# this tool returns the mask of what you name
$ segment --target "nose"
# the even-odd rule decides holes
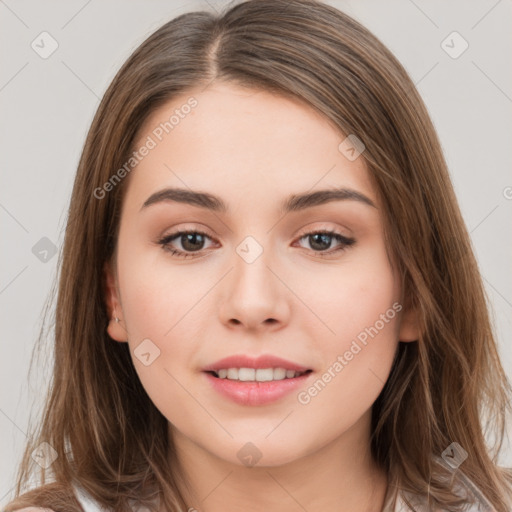
[[[261,330],[276,331],[288,323],[290,312],[290,291],[285,284],[283,278],[279,276],[279,266],[275,258],[269,258],[270,250],[260,248],[253,242],[246,245],[241,244],[232,258],[233,268],[223,280],[222,289],[218,311],[222,323],[232,329],[234,328],[255,331]],[[262,250],[262,252],[254,259],[255,255]]]

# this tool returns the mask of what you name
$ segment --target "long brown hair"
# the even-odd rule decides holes
[[[497,465],[512,390],[501,365],[490,319],[488,302],[436,133],[424,104],[403,67],[375,36],[345,13],[314,0],[254,0],[236,4],[218,16],[208,12],[186,13],[168,22],[142,43],[122,66],[103,97],[86,139],[73,188],[61,259],[55,319],[53,375],[42,420],[31,432],[17,478],[16,497],[6,508],[7,512],[31,505],[51,507],[58,512],[81,511],[70,489],[75,481],[103,505],[125,511],[133,498],[148,507],[157,495],[170,512],[188,508],[179,490],[188,484],[182,480],[165,417],[157,410],[140,383],[130,356],[128,344],[112,342],[105,330],[109,320],[105,301],[104,264],[114,256],[126,178],[99,200],[94,194],[129,160],[139,129],[151,113],[175,97],[218,79],[299,99],[323,115],[342,135],[355,134],[365,145],[363,156],[380,196],[388,246],[402,277],[405,308],[416,308],[422,332],[417,342],[399,343],[391,373],[372,410],[371,450],[375,460],[388,471],[390,486],[428,497],[429,503],[453,510],[462,502],[453,492],[450,471],[432,461],[455,441],[469,454],[459,469],[477,485],[498,512],[510,511],[512,472]],[[30,454],[45,441],[59,454],[49,469],[40,471],[41,486],[28,491],[27,481],[37,468]],[[485,436],[494,432],[493,451],[487,446]]]

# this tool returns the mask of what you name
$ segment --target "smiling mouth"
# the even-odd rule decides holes
[[[221,369],[217,371],[205,371],[209,374],[216,378],[228,380],[236,382],[276,382],[298,378],[303,376],[312,372],[311,368],[305,371],[287,370],[283,368],[267,368],[263,369],[245,368],[229,368],[227,369]]]

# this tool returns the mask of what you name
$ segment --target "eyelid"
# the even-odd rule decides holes
[[[212,234],[211,230],[207,228],[200,224],[191,223],[178,224],[177,227],[174,226],[165,230],[163,234],[158,237],[158,240],[175,236],[180,233],[192,232],[196,233],[200,233],[205,235],[214,240],[217,240],[215,235]]]
[[[294,236],[294,238],[299,237],[312,232],[327,231],[335,231],[343,236],[347,238],[353,238],[353,231],[346,226],[331,222],[315,222],[309,224],[298,231]],[[341,230],[346,230],[347,234],[341,233]],[[336,226],[332,227],[334,223]]]
[[[300,229],[293,235],[293,239],[301,238],[306,235],[313,233],[322,232],[324,231],[339,234],[348,239],[353,237],[351,230],[345,226],[341,226],[348,232],[347,234],[339,233],[338,228],[333,228],[332,223],[324,222],[314,226],[308,225]],[[192,232],[204,235],[213,240],[218,242],[217,238],[211,234],[209,229],[196,225],[188,226],[186,225],[177,229],[167,234],[163,234],[158,237],[158,241],[172,237],[174,237],[179,234],[184,234],[188,232]]]

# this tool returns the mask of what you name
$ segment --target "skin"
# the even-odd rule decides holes
[[[129,343],[135,368],[149,397],[168,420],[180,462],[192,489],[186,493],[190,507],[209,512],[232,510],[371,512],[382,509],[388,477],[371,458],[369,448],[371,408],[387,380],[399,341],[408,342],[418,340],[417,314],[402,310],[307,404],[299,403],[295,391],[271,405],[241,406],[212,390],[201,368],[231,354],[273,354],[314,369],[304,389],[322,375],[350,346],[359,333],[376,322],[396,302],[402,304],[399,278],[387,256],[380,204],[362,156],[351,162],[337,149],[344,136],[319,114],[300,102],[227,83],[216,83],[205,90],[195,89],[161,107],[143,125],[136,147],[192,95],[199,103],[132,171],[123,204],[116,262],[105,266],[109,315],[119,317],[121,322],[110,321],[107,330],[113,341]],[[376,208],[354,200],[335,201],[281,216],[278,207],[287,196],[337,186],[351,187],[372,199]],[[172,202],[158,203],[140,211],[144,202],[153,193],[170,185],[218,195],[229,205],[229,213],[215,213],[196,206]],[[183,259],[164,251],[157,240],[183,229],[198,229],[209,234],[197,253],[179,237],[169,245],[202,256]],[[324,259],[314,240],[303,234],[332,229],[357,241],[340,252],[332,252],[341,245],[335,238],[327,239]],[[249,234],[263,247],[262,255],[249,265],[235,250]],[[161,354],[147,367],[133,353],[142,340],[149,338]],[[236,454],[250,440],[262,454],[254,468],[244,465]]]

